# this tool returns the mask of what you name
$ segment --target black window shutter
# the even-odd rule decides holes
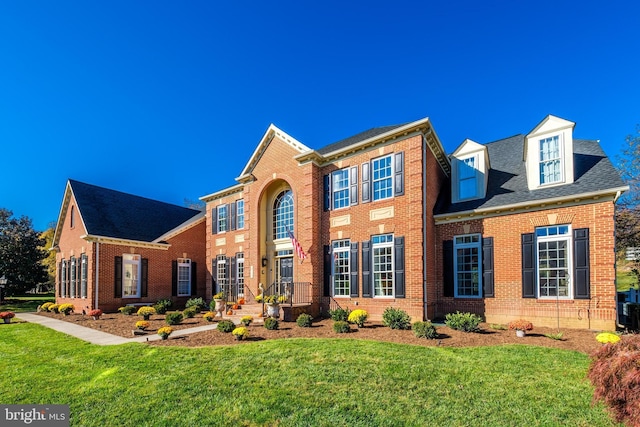
[[[229,204],[229,210],[230,230],[235,230],[236,228],[236,203],[234,202]]]
[[[214,258],[212,261],[212,292],[214,295],[220,291],[219,287],[217,283],[217,259]]]
[[[324,245],[323,251],[324,257],[324,271],[323,278],[324,276],[323,296],[331,296],[331,283],[332,261],[332,253],[330,245]]]
[[[349,181],[350,189],[350,205],[358,205],[358,166],[354,166],[350,168],[349,176],[350,182]]]
[[[212,224],[211,226],[212,230],[212,234],[217,234],[218,231],[217,226],[218,228],[217,208],[218,207],[213,207],[211,212],[212,220]]]
[[[61,297],[63,296],[63,262],[61,261],[58,265],[58,296]]]
[[[370,168],[371,166],[369,162],[367,162],[362,164],[362,187],[361,202],[366,203],[371,201],[371,189]]]
[[[77,258],[76,273],[76,297],[80,297],[81,295],[81,291],[82,275],[81,277],[82,271],[82,255],[81,258]]]
[[[590,266],[589,243],[589,228],[583,228],[573,230],[574,246],[574,299],[590,299]]]
[[[394,196],[400,196],[404,194],[404,152],[399,152],[394,154]]]
[[[331,174],[328,174],[324,176],[323,186],[324,196],[324,210],[326,211],[331,210]]]
[[[358,276],[358,242],[352,242],[350,246],[350,297],[359,297]]]
[[[114,298],[122,298],[122,256],[116,256],[114,262]]]
[[[395,297],[398,298],[405,298],[405,243],[404,237],[394,237],[394,264],[395,268],[394,275]]]
[[[172,296],[176,296],[178,295],[178,291],[177,286],[178,288],[177,272],[178,268],[177,264],[177,260],[172,260],[171,263],[172,268],[171,277],[172,292]]]
[[[453,240],[447,240],[443,242],[443,295],[446,297],[454,297],[454,249]]]
[[[372,297],[371,284],[372,279],[371,272],[371,245],[370,241],[363,241],[362,244],[362,297]]]
[[[81,289],[81,295],[82,299],[87,297],[88,275],[88,258],[86,254],[82,254],[82,260],[84,261],[82,264],[82,268],[84,273],[82,278]]]
[[[225,275],[226,283],[229,284],[230,276],[230,261],[228,257],[225,257],[226,263]]]
[[[234,256],[229,258],[230,266],[229,270],[230,276],[230,288],[234,290],[233,291],[234,295],[237,294],[236,281],[236,257]]]
[[[65,294],[66,296],[70,296],[70,292],[71,274],[70,276],[71,268],[71,262],[69,261],[66,266],[66,275],[65,290]]]
[[[527,233],[521,235],[522,245],[522,298],[536,298],[536,279],[535,256],[535,241],[533,233]]]
[[[194,260],[191,263],[191,296],[195,296],[198,294],[197,287],[197,264]]]
[[[495,296],[494,291],[494,256],[493,237],[486,237],[482,239],[483,269],[483,285],[484,291],[483,296],[486,298]]]
[[[141,297],[147,297],[148,295],[148,259],[146,258],[142,258],[141,267]]]

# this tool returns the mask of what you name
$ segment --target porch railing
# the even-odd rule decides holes
[[[280,304],[282,305],[306,305],[311,304],[312,301],[311,282],[275,282],[263,291],[264,296],[277,295],[286,297],[286,300]]]

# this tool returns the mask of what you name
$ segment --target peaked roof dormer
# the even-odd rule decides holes
[[[575,123],[549,114],[545,119],[540,122],[525,138],[523,154],[527,175],[527,182],[529,190],[533,190],[546,187],[573,183],[574,179],[573,148],[573,131]]]
[[[484,198],[486,196],[489,171],[491,167],[487,147],[467,138],[450,156],[452,168],[451,193],[451,197],[452,203],[458,203],[464,201]]]

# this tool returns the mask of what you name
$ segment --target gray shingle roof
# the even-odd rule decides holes
[[[317,150],[316,150],[319,154],[324,155],[331,152],[356,144],[360,142],[393,130],[407,124],[405,123],[402,124],[376,127],[339,141],[325,146]]]
[[[68,180],[74,195],[88,234],[93,235],[148,242],[152,241],[197,215],[200,211],[125,193],[73,180]]]
[[[525,168],[525,164],[522,160],[525,136],[520,134],[512,137],[486,144],[491,164],[488,178],[487,193],[484,199],[468,201],[452,204],[450,196],[450,184],[443,186],[438,202],[435,208],[435,214],[442,214],[467,211],[477,209],[493,208],[530,201],[539,201],[553,198],[571,196],[617,188],[625,186],[619,174],[605,154],[597,141],[574,139],[574,182],[570,184],[533,190],[528,190]]]

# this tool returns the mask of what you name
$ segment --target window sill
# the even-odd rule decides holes
[[[575,300],[573,298],[565,297],[560,298],[550,297],[538,297],[537,300],[538,303],[543,303],[547,304],[551,303],[570,304],[574,304]]]

